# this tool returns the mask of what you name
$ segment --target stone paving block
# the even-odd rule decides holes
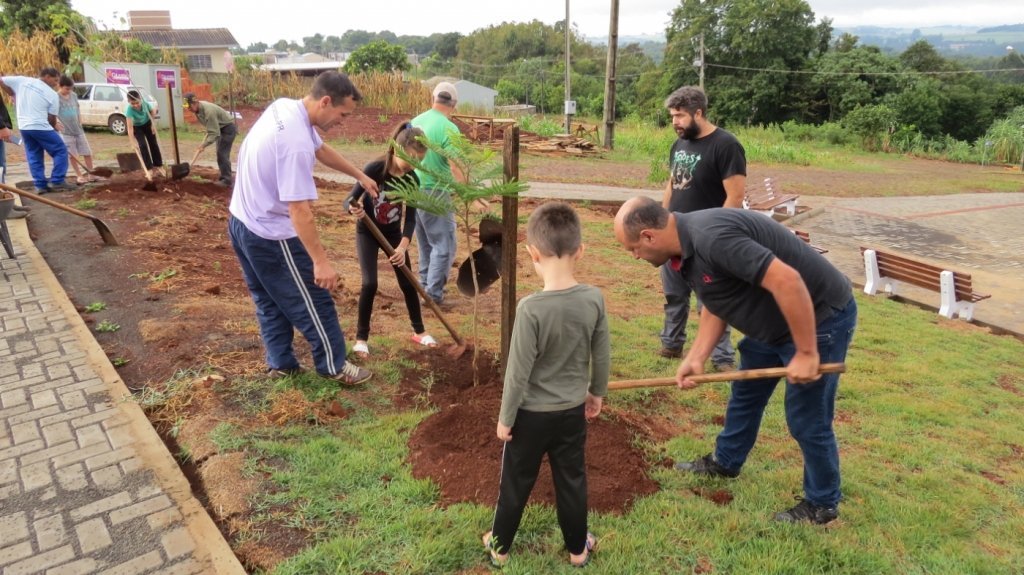
[[[55,379],[63,377],[69,377],[73,374],[70,368],[66,363],[60,363],[53,365],[47,365],[46,370],[49,377]],[[53,343],[55,349],[57,347],[55,343]]]
[[[161,565],[162,561],[159,551],[152,551],[109,569],[100,572],[100,575],[135,575],[144,573]]]
[[[109,430],[115,427],[128,425],[132,422],[127,415],[119,411],[117,414],[110,418],[106,419],[101,422],[102,427],[106,430]],[[126,399],[126,401],[131,401],[130,399]]]
[[[54,548],[67,542],[67,536],[64,523],[64,517],[59,513],[33,522],[33,527],[35,534],[38,548],[42,551],[48,550]]]
[[[135,456],[135,450],[130,447],[126,447],[115,450],[109,451],[85,460],[86,466],[90,471],[118,463],[123,460],[131,458]],[[101,445],[105,447],[109,448],[108,444],[104,441]]]
[[[4,547],[0,547],[0,568],[4,565],[24,559],[31,556],[34,552],[31,541],[23,541],[23,542]],[[0,570],[0,573],[6,574],[6,570]]]
[[[81,464],[75,464],[56,469],[56,474],[58,482],[63,489],[70,491],[76,491],[88,487],[88,481],[85,475],[84,466]]]
[[[92,480],[94,484],[101,488],[116,488],[121,482],[122,478],[122,474],[118,465],[112,465],[95,471],[91,473]]]
[[[153,513],[147,516],[147,521],[152,531],[161,531],[173,524],[182,520],[183,516],[176,507],[172,507]]]
[[[107,435],[101,428],[100,424],[95,424],[89,426],[83,427],[76,430],[77,440],[80,447],[84,447],[99,443],[107,444]]]
[[[44,446],[42,439],[26,443],[9,447],[0,451],[0,465],[6,465],[5,460],[28,453],[36,452]]]
[[[109,428],[106,432],[107,438],[113,448],[118,448],[136,443],[136,439],[132,433],[129,425],[122,425],[117,427]]]
[[[11,426],[11,435],[14,444],[19,444],[37,440],[42,438],[37,425],[35,421],[29,421],[27,422]]]
[[[112,525],[118,525],[125,522],[166,508],[171,506],[171,501],[165,494],[158,497],[137,503],[133,505],[110,512],[109,517]]]
[[[48,461],[42,461],[37,463],[23,467],[19,470],[22,483],[22,487],[25,492],[28,492],[46,487],[52,484],[53,478]]]
[[[22,456],[20,460],[21,465],[30,465],[41,461],[54,460],[55,467],[59,467],[58,463],[62,457],[74,456],[77,452],[77,444],[72,441],[63,443]]]
[[[120,464],[121,470],[127,475],[142,469],[143,465],[141,460],[137,457],[135,457],[122,461]]]
[[[80,524],[75,527],[76,535],[78,539],[82,554],[87,555],[111,545],[112,541],[111,537],[104,521],[100,518],[95,518]]]
[[[27,401],[27,395],[24,389],[17,389],[8,391],[0,393],[0,404],[4,409],[23,404]]]
[[[21,371],[22,377],[26,379],[41,376],[45,376],[42,365],[34,362],[32,363],[28,363],[21,366]],[[28,349],[34,351],[34,342],[23,342],[28,344]],[[16,346],[16,352],[22,352],[27,351],[25,348],[19,349],[20,342]]]
[[[20,483],[16,482],[1,486],[0,487],[0,500],[2,500],[14,497],[20,495],[21,491]]]
[[[9,417],[25,413],[31,410],[30,404],[27,401],[19,405],[1,410],[0,411],[0,421],[7,420]]]
[[[85,519],[97,514],[106,512],[126,506],[132,502],[131,496],[126,492],[120,492],[118,493],[75,509],[70,512],[71,519],[76,522],[82,519]]]
[[[67,545],[65,546],[38,554],[28,559],[23,560],[13,564],[5,568],[3,575],[26,575],[43,571],[50,567],[56,566],[67,562],[75,558],[75,553],[72,546]]]
[[[31,399],[34,409],[38,410],[38,409],[49,406],[55,406],[58,402],[56,394],[51,390],[47,390],[32,394]]]
[[[17,476],[18,466],[9,463],[0,465],[0,485],[12,482],[17,480]]]
[[[73,441],[75,437],[71,430],[70,425],[66,422],[58,422],[43,428],[43,435],[48,446],[53,446],[67,442]]]
[[[36,409],[8,418],[8,424],[13,426],[13,425],[27,421],[35,421],[55,414],[60,413],[60,406],[56,405],[50,405],[40,409]]]
[[[153,482],[146,482],[137,487],[134,495],[136,499],[140,500],[143,499],[147,499],[163,493],[162,487]]]
[[[39,419],[39,424],[45,427],[54,423],[65,421],[69,421],[92,413],[92,410],[87,406],[86,406],[43,418]]]
[[[84,558],[46,570],[46,575],[89,575],[96,572],[100,568],[102,564],[96,560],[91,558]]]
[[[3,534],[3,544],[14,543],[29,537],[28,519],[24,512],[19,512],[9,515],[0,517],[0,534]]]
[[[53,458],[53,463],[56,469],[72,463],[82,462],[90,458],[110,451],[108,444],[97,444],[82,448],[78,448],[74,442],[70,443],[76,446],[75,450],[65,454]]]
[[[104,409],[104,410],[72,420],[72,426],[76,428],[76,429],[82,427],[95,423],[101,422],[116,413],[116,409]]]
[[[88,402],[86,399],[85,393],[79,390],[61,393],[60,400],[65,410],[72,410],[87,406]]]
[[[174,559],[191,553],[195,548],[195,543],[191,536],[186,528],[182,527],[165,534],[161,538],[161,543],[165,553],[169,559]]]

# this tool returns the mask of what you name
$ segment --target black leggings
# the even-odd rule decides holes
[[[153,122],[148,122],[145,124],[133,126],[133,130],[134,136],[139,146],[139,150],[146,169],[151,169],[154,167],[159,167],[163,165],[162,157],[153,128]]]
[[[381,249],[377,241],[369,231],[358,230],[356,236],[356,247],[362,274],[362,284],[358,303],[357,340],[367,341],[370,330],[370,321],[374,299],[378,289],[378,254]],[[397,280],[404,297],[409,316],[414,333],[419,334],[424,332],[420,301],[416,289],[406,276],[398,268],[394,268]],[[400,225],[382,227],[381,231],[392,247],[398,246],[402,238]],[[405,264],[407,269],[410,265],[410,258],[406,253]]]

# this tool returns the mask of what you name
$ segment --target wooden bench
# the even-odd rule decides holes
[[[992,296],[974,292],[970,275],[949,270],[902,256],[862,246],[860,249],[864,259],[866,279],[864,290],[867,294],[873,295],[881,290],[894,295],[899,281],[940,293],[940,305],[938,313],[952,320],[955,316],[968,321],[972,320],[974,303]]]
[[[802,240],[809,245],[809,246],[820,254],[828,253],[828,250],[822,248],[811,243],[810,237],[808,232],[800,230],[794,229],[790,229],[798,238]]]
[[[770,215],[783,210],[787,215],[792,216],[796,214],[798,194],[780,194],[776,192],[774,183],[770,177],[765,177],[762,188],[747,189],[742,207]]]

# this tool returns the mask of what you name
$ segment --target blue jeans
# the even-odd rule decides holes
[[[428,295],[436,302],[442,302],[444,298],[444,291],[456,253],[456,227],[454,214],[435,215],[417,209],[416,218],[416,232],[419,254],[419,272],[420,282]],[[442,191],[424,190],[431,194],[446,193]]]
[[[268,240],[255,235],[238,219],[229,217],[229,236],[257,310],[261,338],[266,350],[266,360],[269,368],[286,370],[300,367],[292,346],[294,329],[298,329],[310,344],[317,373],[332,376],[338,374],[346,361],[345,341],[330,292],[314,284],[313,262],[297,237],[286,240]]]
[[[840,374],[826,374],[814,383],[796,385],[786,382],[785,413],[790,434],[799,444],[804,460],[803,488],[805,499],[818,506],[835,507],[841,499],[838,444],[833,429],[834,407]],[[739,471],[755,443],[765,408],[779,381],[769,378],[733,382],[726,412],[725,425],[716,442],[715,460],[727,469]],[[817,344],[821,363],[844,362],[856,326],[857,310],[853,297],[844,309],[836,309],[834,315],[817,325]],[[792,341],[773,346],[746,337],[739,342],[741,369],[753,369],[786,366],[797,351]]]
[[[670,265],[666,263],[659,268],[664,293],[666,298],[664,327],[660,335],[663,349],[682,350],[686,340],[686,327],[689,315],[691,288],[684,280],[680,273],[671,269]],[[712,363],[716,365],[723,363],[735,363],[735,351],[731,342],[731,329],[727,324],[725,331],[713,350],[711,355]],[[698,314],[703,306],[697,297],[697,308]]]
[[[56,186],[63,185],[68,168],[69,161],[67,148],[59,133],[53,130],[22,130],[21,134],[30,171],[34,185],[38,189],[45,189],[49,186],[45,171],[44,151],[53,158],[53,167],[49,183]]]

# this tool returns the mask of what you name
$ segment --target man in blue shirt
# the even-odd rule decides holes
[[[59,133],[55,130],[59,108],[59,98],[55,90],[59,77],[59,72],[54,68],[42,68],[39,79],[20,76],[0,76],[0,86],[15,97],[17,119],[24,145],[29,167],[37,193],[43,193],[68,189],[65,182],[69,159],[67,149]],[[45,171],[44,150],[54,160],[51,176],[48,181]]]

